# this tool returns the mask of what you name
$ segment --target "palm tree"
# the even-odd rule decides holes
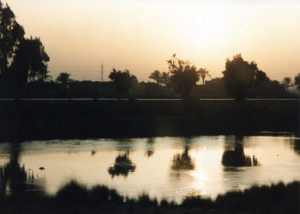
[[[291,86],[291,78],[289,77],[285,77],[283,80],[283,85],[285,86],[286,90],[287,91],[288,91],[290,86]]]
[[[203,86],[205,84],[205,80],[207,77],[211,77],[208,70],[205,68],[200,68],[198,71],[198,73],[200,74],[200,78],[202,79]]]

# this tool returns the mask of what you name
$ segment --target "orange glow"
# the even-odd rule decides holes
[[[246,60],[255,60],[258,64],[271,78],[280,80],[285,76],[295,76],[300,70],[300,63],[298,59],[300,52],[300,23],[300,2],[295,0],[273,1],[271,5],[268,0],[254,1],[242,1],[236,0],[220,1],[191,1],[164,0],[160,1],[140,0],[118,0],[90,1],[78,0],[72,1],[45,0],[41,1],[29,0],[25,1],[15,0],[6,0],[14,11],[19,21],[25,28],[27,35],[40,36],[51,58],[50,70],[54,75],[60,72],[70,72],[75,79],[99,79],[100,62],[104,62],[106,79],[113,66],[122,69],[127,68],[137,75],[140,80],[148,80],[149,73],[156,69],[167,70],[166,60],[170,58],[174,52],[181,58],[187,59],[199,67],[206,67],[211,73],[213,77],[222,76],[221,72],[224,68],[226,58],[230,57],[241,52]]]

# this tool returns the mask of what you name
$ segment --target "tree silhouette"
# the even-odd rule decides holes
[[[29,81],[39,80],[44,81],[49,78],[48,71],[48,63],[50,59],[40,39],[31,37],[30,39],[24,39],[19,45],[13,60],[12,68],[17,85],[18,84],[24,85]]]
[[[163,85],[167,86],[169,84],[170,80],[170,74],[167,72],[161,72],[158,70],[153,71],[150,75],[149,78],[155,80],[158,86],[159,85]]]
[[[282,83],[285,87],[286,91],[289,91],[289,89],[291,85],[292,81],[290,77],[285,77],[282,82]]]
[[[70,78],[71,74],[63,72],[59,74],[56,79],[57,82],[62,84],[62,85],[64,89],[68,88],[70,82],[71,83],[73,80]]]
[[[294,79],[294,83],[299,91],[300,87],[300,73],[296,75]]]
[[[205,79],[208,77],[210,77],[210,75],[207,69],[205,68],[200,68],[198,71],[199,75],[200,73],[200,78],[202,79],[202,83],[204,86],[205,82]]]
[[[159,84],[160,86],[161,80],[161,75],[162,75],[160,71],[158,70],[153,71],[150,75],[149,78],[155,80],[158,86]]]
[[[161,75],[161,83],[166,86],[168,86],[170,82],[170,73],[168,72],[162,72]]]
[[[122,71],[120,70],[116,70],[115,67],[111,73],[110,73],[109,77],[115,84],[119,92],[128,96],[129,96],[129,92],[138,82],[138,81],[135,75],[131,75],[129,71],[129,70]]]
[[[176,58],[176,54],[174,54],[172,59],[168,60],[167,61],[171,75],[171,82],[175,87],[176,90],[182,97],[187,98],[191,96],[191,92],[194,87],[196,86],[196,82],[199,81],[199,72],[198,74],[197,69],[194,65],[190,65],[189,62],[179,59]]]
[[[252,69],[254,72],[254,87],[256,88],[265,82],[266,84],[266,82],[270,82],[270,80],[266,74],[266,73],[262,71],[258,68],[256,63],[255,62],[251,62],[250,64],[252,68]]]
[[[8,95],[18,96],[19,92],[27,85],[29,81],[39,80],[43,81],[50,77],[48,74],[47,63],[49,58],[42,43],[39,38],[33,38],[25,39],[24,36],[25,33],[23,28],[16,20],[16,18],[13,12],[7,4],[5,5],[0,1],[0,85]]]
[[[7,71],[8,73],[9,63],[14,56],[14,52],[20,42],[24,39],[24,35],[25,33],[23,28],[16,20],[16,18],[13,12],[7,4],[5,6],[0,0],[0,74],[5,74]]]
[[[263,75],[262,71],[259,71],[259,70],[256,63],[254,62],[249,63],[249,62],[244,60],[240,54],[234,56],[232,60],[228,59],[227,58],[226,65],[226,69],[224,72],[223,71],[225,88],[228,94],[236,99],[240,101],[246,98],[248,90],[252,87],[255,87],[255,85],[262,81]],[[255,78],[255,77],[258,72],[258,78],[256,83]]]

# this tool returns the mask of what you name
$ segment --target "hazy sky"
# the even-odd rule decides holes
[[[271,78],[280,80],[285,76],[293,77],[300,72],[300,1],[296,0],[157,0],[5,0],[16,14],[18,22],[24,26],[27,36],[37,36],[41,38],[51,59],[49,69],[54,76],[60,72],[69,72],[74,79],[85,79],[100,80],[100,65],[103,60],[106,79],[113,67],[120,69],[127,68],[141,80],[147,81],[150,72],[156,69],[167,71],[166,61],[176,52],[178,57],[190,61],[198,67],[206,67],[214,77],[222,76],[226,58],[232,57],[234,54],[241,53],[246,60],[254,60]]]

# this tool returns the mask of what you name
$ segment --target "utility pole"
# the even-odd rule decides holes
[[[102,61],[101,63],[101,82],[105,81],[104,80],[103,76],[104,74],[104,66]]]

